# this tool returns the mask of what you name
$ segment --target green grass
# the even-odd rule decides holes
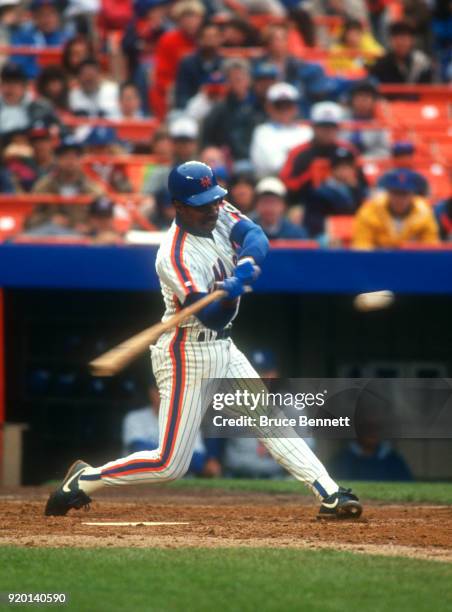
[[[404,502],[442,504],[452,504],[452,483],[438,483],[416,482],[399,483],[389,482],[374,482],[341,482],[342,486],[351,487],[364,499],[386,502]],[[184,479],[168,485],[172,488],[217,489],[225,491],[264,492],[276,494],[290,493],[294,494],[311,495],[310,491],[298,482],[293,480],[262,480],[232,479]]]
[[[182,611],[186,612],[221,611],[291,611],[340,612],[416,611],[440,612],[452,609],[452,564],[406,559],[356,555],[344,552],[271,549],[180,549],[176,550],[154,549],[26,549],[9,547],[0,549],[0,592],[68,592],[70,604],[51,608],[82,612],[127,611]]]

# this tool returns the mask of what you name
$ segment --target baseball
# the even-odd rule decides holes
[[[366,312],[383,309],[389,307],[394,301],[394,293],[389,290],[383,290],[379,291],[362,293],[356,296],[353,303],[355,308],[359,311]]]

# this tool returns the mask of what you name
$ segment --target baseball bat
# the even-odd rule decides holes
[[[164,322],[160,322],[142,331],[109,350],[89,363],[91,373],[96,376],[112,376],[120,371],[141,353],[143,352],[161,336],[165,332],[170,330],[184,322],[187,319],[201,310],[206,306],[223,298],[228,294],[219,288],[198,301],[184,308]]]

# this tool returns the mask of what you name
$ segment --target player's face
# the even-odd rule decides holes
[[[176,210],[181,220],[187,227],[199,232],[208,234],[215,228],[218,218],[220,205],[222,200],[218,199],[205,205],[196,207],[188,206],[182,204],[176,203]]]

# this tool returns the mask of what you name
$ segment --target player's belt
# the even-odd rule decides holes
[[[231,335],[231,329],[225,329],[217,332],[212,330],[203,331],[199,332],[197,337],[197,341],[201,342],[217,340],[229,338]]]

